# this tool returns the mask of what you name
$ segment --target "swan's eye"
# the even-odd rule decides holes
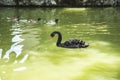
[[[54,37],[55,35],[56,34],[51,34],[51,37]]]

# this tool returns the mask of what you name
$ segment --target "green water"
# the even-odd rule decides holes
[[[119,47],[120,43],[120,9],[118,8],[56,8],[28,8],[23,8],[19,9],[11,8],[0,8],[0,64],[0,80],[120,80],[120,51]],[[54,31],[59,31],[61,32],[63,37],[63,41],[73,38],[83,40],[90,45],[88,48],[75,49],[71,49],[56,47],[56,44],[57,36],[52,40],[50,40],[50,33]],[[35,20],[39,17],[43,19],[39,22],[35,23],[22,22],[8,21],[7,18],[12,18],[17,16],[21,16],[22,19],[31,19]],[[56,25],[49,25],[45,24],[46,19],[47,20],[54,20],[55,18],[59,18],[59,23]]]

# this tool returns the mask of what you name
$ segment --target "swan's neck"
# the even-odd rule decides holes
[[[61,45],[62,37],[61,33],[57,33],[58,35],[58,39],[56,45],[59,46]]]

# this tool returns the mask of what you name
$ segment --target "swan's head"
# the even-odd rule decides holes
[[[38,18],[37,21],[40,21],[41,19],[42,18]]]
[[[58,23],[59,19],[55,19],[55,22]]]
[[[55,36],[55,32],[52,32],[50,35],[51,39],[52,38]]]
[[[60,34],[60,32],[59,31],[55,31],[51,33],[50,36],[52,39],[55,35],[56,34]]]

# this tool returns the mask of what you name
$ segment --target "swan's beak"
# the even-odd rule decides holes
[[[54,39],[52,38],[54,37],[50,37],[50,40]]]

